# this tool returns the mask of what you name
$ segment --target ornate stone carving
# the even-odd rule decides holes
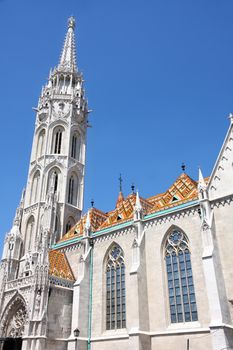
[[[26,323],[28,322],[28,314],[25,302],[19,294],[15,298],[6,309],[3,315],[1,322],[1,333],[3,336],[14,337],[20,337],[23,335]]]

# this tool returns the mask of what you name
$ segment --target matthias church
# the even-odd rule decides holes
[[[27,183],[16,212],[11,230],[6,234],[0,269],[0,350],[37,350],[169,350],[173,349],[196,350],[218,350],[233,349],[233,255],[231,251],[233,232],[233,116],[229,115],[229,127],[210,176],[205,178],[200,170],[197,182],[183,172],[163,194],[151,193],[151,197],[143,198],[133,191],[126,197],[120,190],[115,206],[108,213],[94,207],[83,213],[86,141],[88,122],[88,106],[84,91],[84,79],[76,64],[75,32],[75,21],[72,16],[68,21],[68,27],[59,64],[50,72],[48,80],[40,95],[36,112],[36,120]]]

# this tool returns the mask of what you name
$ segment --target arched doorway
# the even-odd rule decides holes
[[[28,320],[28,315],[25,302],[23,298],[19,294],[13,298],[6,308],[0,323],[1,323],[1,332],[4,339],[2,350],[21,350],[22,344],[22,335],[24,334],[25,326]]]

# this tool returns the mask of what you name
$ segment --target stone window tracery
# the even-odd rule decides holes
[[[181,230],[173,229],[166,240],[165,247],[165,259],[166,265],[169,300],[171,323],[197,321],[198,317],[193,279],[191,261],[191,256],[188,243],[188,240],[186,236]]]
[[[114,245],[110,250],[108,254],[106,266],[106,330],[125,328],[126,326],[126,317],[125,294],[125,268],[123,252],[121,248],[117,245]]]

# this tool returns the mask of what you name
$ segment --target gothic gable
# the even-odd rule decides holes
[[[223,197],[229,195],[233,193],[233,180],[232,182],[233,176],[233,120],[231,116],[231,124],[228,131],[222,147],[212,172],[208,186],[209,190],[209,194],[210,200]]]

